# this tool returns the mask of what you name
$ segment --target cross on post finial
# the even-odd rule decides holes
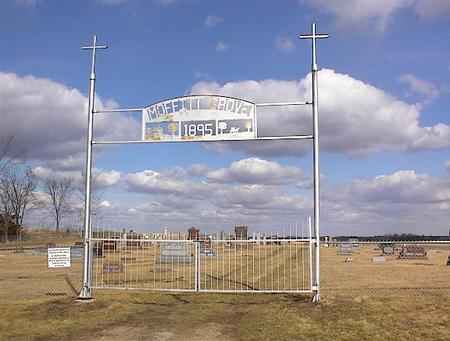
[[[312,33],[311,34],[307,34],[301,35],[298,37],[301,39],[311,39],[312,41],[312,67],[313,71],[317,71],[318,69],[317,65],[316,50],[316,40],[319,39],[324,39],[329,37],[329,35],[327,34],[320,34],[316,33],[316,24],[312,22],[311,29]]]
[[[95,70],[96,50],[99,49],[106,49],[109,47],[106,45],[97,45],[97,37],[95,34],[93,38],[93,42],[92,46],[84,46],[80,48],[83,50],[92,50],[92,55],[91,74],[91,79],[95,79]]]

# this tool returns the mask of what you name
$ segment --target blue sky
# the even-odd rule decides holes
[[[81,178],[90,56],[79,47],[90,43],[93,33],[111,48],[99,52],[97,68],[97,106],[141,107],[162,99],[193,93],[216,93],[260,101],[302,100],[309,97],[310,43],[296,38],[299,34],[308,32],[312,21],[317,21],[319,31],[331,34],[329,39],[319,42],[319,84],[322,148],[321,161],[323,209],[322,231],[329,234],[406,232],[447,234],[449,225],[450,191],[449,167],[450,125],[449,113],[450,69],[450,2],[446,0],[349,0],[287,1],[117,0],[64,1],[46,0],[4,0],[0,6],[0,40],[3,46],[0,61],[0,114],[5,118],[0,131],[2,136],[15,135],[15,149],[25,152],[39,178],[53,176]],[[193,224],[207,230],[230,229],[234,224],[247,223],[251,230],[275,230],[305,219],[311,212],[311,146],[307,143],[296,143],[139,145],[96,148],[95,162],[102,194],[98,210],[98,224],[157,230],[167,227],[173,230],[183,230]],[[99,138],[130,138],[139,132],[139,116],[100,118],[96,133]],[[267,131],[281,132],[284,127],[308,127],[308,112],[289,112],[281,110],[264,112]],[[44,213],[28,216],[29,223],[48,223]],[[74,224],[78,203],[74,199],[72,216],[66,218],[66,224]]]

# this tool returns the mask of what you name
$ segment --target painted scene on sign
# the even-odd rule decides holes
[[[143,110],[143,140],[217,140],[240,139],[252,139],[257,138],[255,116],[255,104],[239,99],[220,96],[186,96],[165,101],[154,104],[148,107]]]

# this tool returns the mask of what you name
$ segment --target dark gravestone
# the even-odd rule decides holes
[[[97,257],[103,257],[103,249],[101,244],[96,244],[93,249],[94,256]]]
[[[72,246],[71,249],[71,258],[82,258],[83,254],[84,247],[76,247]]]
[[[394,246],[389,244],[385,244],[387,245],[382,245],[381,248],[383,255],[393,255],[395,251],[394,248]]]
[[[119,273],[123,272],[123,265],[120,263],[107,263],[103,264],[103,272],[106,273]]]
[[[136,262],[136,257],[128,257],[124,256],[126,257],[122,257],[119,259],[123,262],[129,263],[134,262]]]
[[[103,241],[103,249],[105,250],[109,250],[114,251],[118,249],[118,245],[119,241],[115,240],[107,240]]]
[[[399,256],[400,259],[422,259],[427,257],[427,253],[424,246],[416,245],[404,245],[401,250]]]

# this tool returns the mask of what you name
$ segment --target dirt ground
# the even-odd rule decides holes
[[[94,302],[84,303],[73,299],[74,294],[68,282],[79,288],[81,280],[81,260],[75,260],[71,268],[62,270],[47,269],[47,256],[35,252],[15,253],[11,251],[0,251],[0,340],[155,340],[160,341],[185,340],[190,341],[213,340],[384,340],[450,340],[450,267],[445,265],[449,249],[441,248],[429,250],[429,258],[425,260],[399,260],[394,257],[388,257],[385,263],[377,264],[372,262],[372,257],[380,253],[371,246],[363,248],[352,257],[352,262],[346,263],[343,256],[337,256],[335,247],[321,249],[322,301],[319,305],[311,304],[310,297],[295,295],[249,294],[161,293],[149,292],[96,290]]]

